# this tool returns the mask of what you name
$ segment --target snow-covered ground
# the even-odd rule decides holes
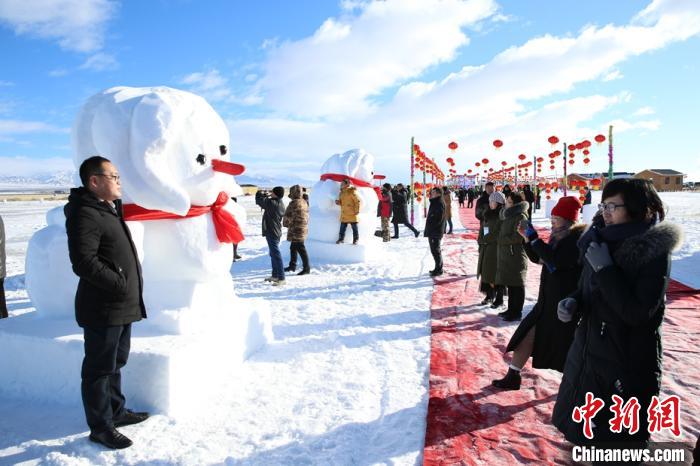
[[[429,366],[429,313],[432,284],[426,273],[433,265],[425,238],[416,239],[401,226],[402,239],[385,244],[385,255],[374,257],[371,263],[339,266],[312,262],[311,276],[289,276],[287,287],[272,288],[262,282],[271,273],[266,244],[260,234],[260,212],[249,197],[238,199],[248,209],[247,240],[238,249],[245,259],[231,268],[239,295],[243,297],[263,297],[271,302],[275,343],[254,355],[221,387],[221,395],[210,402],[213,407],[192,420],[176,420],[158,414],[143,424],[122,429],[136,443],[126,451],[109,451],[88,442],[81,407],[46,404],[35,400],[0,399],[0,464],[44,464],[67,465],[118,464],[246,464],[254,465],[307,464],[419,464],[422,460]],[[0,202],[7,235],[8,273],[6,288],[10,315],[34,311],[24,286],[24,258],[31,233],[45,225],[44,212],[62,202]],[[700,247],[700,193],[675,193],[661,195],[668,208],[668,219],[682,224],[686,235],[684,247],[674,255],[673,278],[699,288]],[[547,224],[545,218],[536,218],[535,224]],[[456,220],[456,232],[462,230]],[[13,357],[3,352],[0,357]]]
[[[248,360],[222,388],[220,397],[211,401],[212,408],[194,420],[178,421],[158,414],[143,424],[122,429],[135,442],[133,447],[120,452],[108,451],[88,441],[81,407],[51,405],[33,400],[0,400],[0,464],[273,464],[419,464],[424,438],[429,366],[429,315],[432,281],[426,273],[433,265],[425,239],[417,238],[401,226],[402,239],[386,244],[386,253],[369,263],[339,266],[313,263],[311,276],[288,276],[288,286],[276,289],[262,282],[271,272],[267,247],[260,233],[260,213],[250,197],[240,199],[249,212],[245,241],[238,250],[245,260],[234,264],[232,270],[238,294],[243,297],[264,297],[272,303],[273,329],[277,341]],[[24,256],[31,233],[45,225],[44,213],[61,202],[9,202],[0,204],[7,234],[8,274],[6,285],[10,315],[34,311],[24,288]]]

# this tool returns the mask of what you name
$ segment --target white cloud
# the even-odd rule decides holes
[[[75,169],[71,158],[51,157],[39,159],[21,156],[10,157],[6,156],[0,156],[0,175],[27,176],[39,174],[54,173],[60,171],[71,171]]]
[[[68,70],[64,68],[60,68],[49,71],[48,75],[51,77],[61,77],[65,76],[69,74],[69,70]]]
[[[343,2],[347,13],[339,18],[328,18],[312,36],[293,42],[284,42],[278,45],[267,43],[268,59],[263,66],[263,77],[256,83],[255,94],[262,96],[264,104],[278,112],[309,117],[329,117],[353,114],[366,114],[376,106],[370,100],[390,87],[417,76],[430,67],[453,59],[458,49],[470,42],[462,30],[496,13],[498,7],[493,0],[389,0],[381,2]]]
[[[529,154],[550,150],[545,138],[555,131],[560,138],[571,141],[589,138],[608,127],[590,127],[588,121],[595,117],[598,121],[613,107],[630,101],[633,97],[627,91],[611,97],[599,95],[570,98],[567,93],[583,82],[604,79],[614,73],[618,65],[631,57],[662,48],[668,44],[700,33],[700,1],[655,1],[627,25],[587,26],[576,35],[560,37],[545,35],[507,49],[486,63],[466,67],[439,80],[426,82],[408,79],[410,73],[403,68],[402,51],[407,44],[391,40],[386,50],[375,51],[377,38],[348,45],[348,41],[374,30],[394,30],[391,23],[406,24],[400,16],[380,17],[363,3],[360,16],[351,20],[333,20],[350,26],[349,34],[334,32],[320,49],[313,41],[316,36],[326,34],[329,27],[309,38],[277,47],[264,67],[260,97],[275,111],[268,117],[229,122],[233,146],[238,154],[245,154],[264,171],[275,159],[279,165],[303,160],[317,167],[331,154],[354,147],[364,147],[378,156],[380,171],[406,174],[408,167],[404,168],[409,138],[414,135],[427,153],[444,159],[447,141],[457,140],[461,146],[457,153],[460,160],[495,153],[489,142],[496,137],[508,138],[506,146],[497,156],[514,158],[520,151]],[[443,60],[449,60],[465,38],[454,22],[423,12],[420,32],[429,31],[436,25],[454,35],[454,39],[441,42]],[[373,60],[393,50],[399,55],[388,72],[378,65],[381,80],[371,76]],[[631,123],[619,120],[616,131],[655,130],[661,125],[659,119]],[[368,99],[385,86],[402,82],[401,86],[386,103],[370,103]],[[302,65],[300,51],[311,53],[310,67]],[[544,105],[538,101],[558,96],[560,100]],[[427,61],[419,57],[416,61],[426,66]],[[356,35],[359,26],[364,27],[363,34]],[[431,47],[419,47],[418,55]],[[328,69],[318,68],[324,60]],[[413,72],[419,73],[422,68],[419,64]],[[454,17],[454,11],[441,11]],[[280,76],[284,69],[290,76]],[[283,117],[291,113],[297,118]]]
[[[57,40],[61,48],[83,52],[92,52],[98,50],[102,47],[105,24],[115,14],[117,4],[109,0],[2,0],[0,4],[0,23],[4,23],[11,27],[18,34],[31,36],[51,40]]]
[[[101,52],[92,55],[78,68],[85,69],[95,71],[101,71],[112,70],[117,69],[119,65],[115,58],[111,55]]]
[[[213,69],[206,72],[197,72],[189,74],[180,80],[181,83],[187,85],[191,91],[202,96],[211,101],[220,101],[228,98],[232,95],[228,85],[228,80],[222,76],[218,70]]]
[[[68,129],[60,128],[43,122],[19,120],[14,120],[0,119],[0,136],[5,135],[35,133],[65,133],[70,131]]]
[[[614,120],[610,122],[614,127],[616,133],[628,131],[633,130],[644,130],[655,131],[659,129],[661,125],[661,121],[657,119],[653,120],[650,120],[634,122],[630,122],[623,120]]]
[[[602,81],[607,82],[623,78],[624,77],[622,73],[618,70],[613,70],[604,77]]]
[[[639,109],[633,113],[633,116],[646,116],[655,114],[655,110],[651,107],[647,106],[639,108]]]

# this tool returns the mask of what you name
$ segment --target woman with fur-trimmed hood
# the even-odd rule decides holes
[[[649,439],[647,412],[653,396],[659,395],[662,370],[662,346],[661,327],[664,317],[665,295],[671,268],[671,252],[681,246],[680,227],[664,221],[664,207],[651,181],[639,179],[616,179],[609,182],[603,190],[599,213],[579,241],[580,258],[583,268],[578,287],[574,293],[559,303],[557,312],[561,321],[579,321],[574,340],[567,357],[564,373],[553,413],[553,423],[572,443],[580,445],[623,441],[627,447],[643,446]],[[624,403],[635,396],[639,403],[639,430],[632,435],[624,427],[620,433],[611,432],[609,424],[613,394],[621,397]],[[572,421],[573,408],[586,405],[586,396],[589,392],[604,402],[606,406],[593,417],[593,439],[585,437],[582,424]]]
[[[287,273],[295,271],[297,262],[297,253],[301,258],[303,267],[301,272],[296,275],[305,275],[310,273],[310,268],[308,254],[304,242],[308,234],[308,225],[309,215],[307,202],[303,198],[302,188],[298,185],[290,187],[289,196],[291,200],[285,211],[283,219],[283,226],[287,227],[287,239],[290,243],[290,261],[288,266],[284,269]]]
[[[577,223],[580,207],[578,199],[572,196],[567,196],[560,198],[551,213],[551,234],[548,242],[542,241],[534,228],[519,227],[518,232],[525,240],[525,250],[531,262],[542,264],[537,302],[531,311],[516,329],[505,351],[513,353],[512,360],[508,367],[508,372],[504,378],[492,381],[495,387],[510,390],[520,389],[521,378],[520,373],[528,359],[532,357],[532,368],[553,369],[562,373],[568,350],[573,340],[576,322],[563,323],[558,319],[557,312],[558,303],[576,290],[581,271],[577,243],[586,226]]]

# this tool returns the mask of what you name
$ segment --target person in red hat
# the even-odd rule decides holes
[[[558,302],[576,290],[581,270],[578,260],[577,242],[584,229],[585,225],[576,224],[581,205],[574,196],[561,197],[553,209],[551,219],[551,235],[548,243],[540,239],[532,226],[522,226],[517,230],[525,240],[525,251],[532,262],[542,264],[540,285],[537,302],[531,311],[520,324],[513,335],[505,352],[514,352],[505,378],[493,381],[493,387],[509,390],[519,390],[521,381],[520,372],[529,358],[533,358],[532,367],[552,369],[562,372],[569,347],[573,339],[575,328],[575,321],[564,323],[557,318]]]

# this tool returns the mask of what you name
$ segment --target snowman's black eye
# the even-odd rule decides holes
[[[204,165],[206,162],[206,155],[202,154],[198,154],[196,158],[196,160],[200,165]]]

